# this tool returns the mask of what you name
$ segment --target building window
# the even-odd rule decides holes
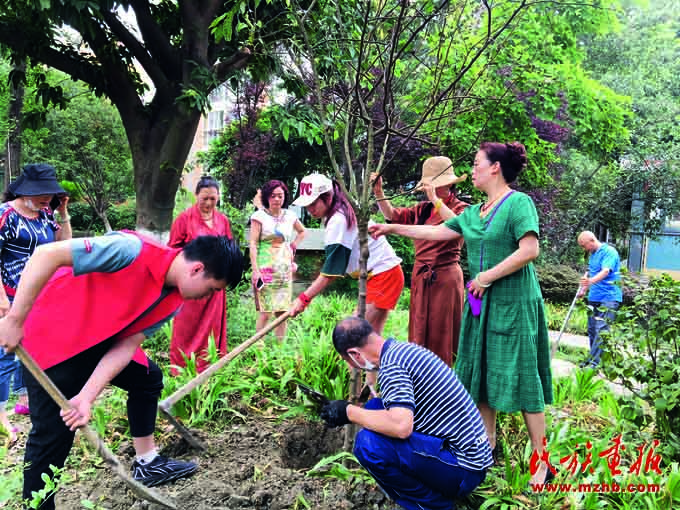
[[[210,144],[210,142],[219,136],[222,132],[224,128],[225,115],[224,111],[212,111],[208,113],[206,127],[204,131],[204,143],[206,147]]]

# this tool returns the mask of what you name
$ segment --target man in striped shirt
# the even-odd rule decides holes
[[[351,367],[377,372],[382,398],[369,401],[364,408],[339,400],[332,401],[322,409],[321,416],[329,426],[340,426],[353,422],[363,427],[356,437],[354,452],[358,460],[372,475],[389,496],[404,508],[416,510],[429,509],[434,510],[455,508],[454,499],[471,493],[484,479],[487,469],[492,463],[491,449],[480,414],[470,396],[449,367],[431,351],[417,345],[379,337],[364,318],[351,317],[343,320],[333,329],[334,348]]]

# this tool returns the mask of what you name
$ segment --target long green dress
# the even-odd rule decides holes
[[[526,411],[541,412],[546,404],[552,403],[552,380],[550,366],[549,339],[542,295],[533,264],[529,263],[514,273],[496,281],[484,292],[481,313],[477,318],[472,315],[469,304],[465,304],[456,369],[457,375],[476,403],[486,403],[493,409],[504,412]],[[484,218],[480,218],[480,205],[468,207],[461,215],[450,219],[445,223],[447,227],[463,235],[467,247],[468,263],[471,279],[480,272],[480,256],[482,271],[492,268],[518,249],[520,239],[528,233],[539,233],[538,216],[532,200],[525,193],[514,192],[498,205]]]

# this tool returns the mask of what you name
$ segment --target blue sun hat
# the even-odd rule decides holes
[[[16,196],[57,195],[67,193],[59,184],[56,178],[56,171],[51,165],[40,163],[38,164],[31,164],[24,166],[22,174],[14,181],[9,185],[8,190]]]

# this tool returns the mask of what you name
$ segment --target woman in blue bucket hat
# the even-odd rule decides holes
[[[0,317],[4,316],[9,310],[18,285],[21,274],[28,260],[38,245],[60,240],[70,239],[72,235],[69,216],[67,210],[68,198],[64,190],[57,181],[55,169],[47,164],[29,164],[24,167],[21,175],[9,185],[0,209],[0,269],[2,281],[0,288]],[[23,383],[21,368],[13,353],[6,353],[0,347],[0,426],[6,429],[11,442],[16,441],[16,430],[9,422],[5,408],[8,400],[10,380],[14,378],[14,389],[18,396],[18,401],[14,410],[16,414],[29,414],[28,400]],[[55,221],[55,211],[59,214]]]

